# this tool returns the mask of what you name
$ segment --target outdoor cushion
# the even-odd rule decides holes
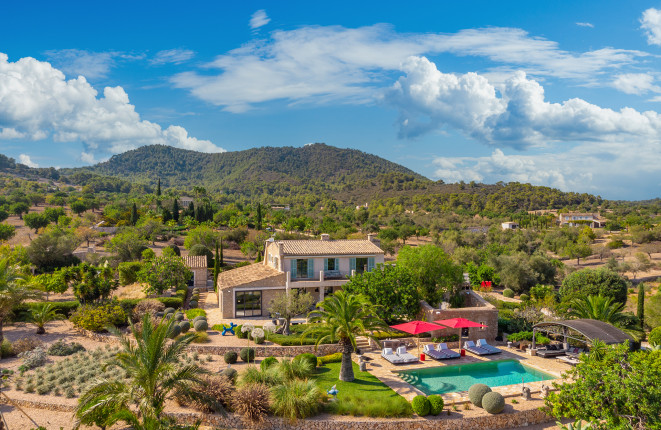
[[[473,341],[466,341],[464,344],[464,349],[465,349],[477,355],[486,355],[491,354],[491,351],[487,350],[487,349],[476,346]]]

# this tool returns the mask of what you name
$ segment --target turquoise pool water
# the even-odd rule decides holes
[[[403,380],[412,385],[427,395],[466,391],[475,383],[482,383],[492,387],[519,384],[523,382],[532,382],[555,379],[556,377],[524,365],[516,360],[502,360],[449,366],[445,366],[400,372],[400,376]]]

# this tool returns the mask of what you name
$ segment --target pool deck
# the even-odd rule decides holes
[[[421,391],[404,381],[397,373],[403,371],[475,363],[486,361],[498,361],[512,359],[516,360],[528,366],[557,377],[557,379],[527,383],[525,385],[530,388],[532,393],[539,393],[543,384],[549,386],[555,381],[560,381],[562,373],[571,368],[572,366],[555,359],[532,356],[518,350],[504,346],[495,345],[503,351],[499,354],[479,356],[466,351],[466,356],[456,359],[437,361],[427,357],[427,361],[401,365],[394,365],[381,357],[381,351],[368,352],[363,355],[372,359],[368,363],[367,370],[403,397],[410,401],[417,395],[425,395]],[[453,403],[458,404],[468,402],[468,395],[467,391],[441,394],[447,404]],[[506,397],[516,397],[521,396],[521,384],[491,388]],[[418,349],[409,349],[410,353],[415,354]],[[354,360],[358,362],[358,357],[354,355]]]

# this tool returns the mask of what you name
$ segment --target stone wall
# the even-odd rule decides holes
[[[219,428],[246,429],[258,427],[263,429],[284,430],[305,430],[309,429],[322,430],[462,430],[494,430],[533,425],[552,421],[551,417],[538,409],[531,409],[517,412],[471,417],[462,417],[455,413],[450,416],[441,415],[437,417],[398,419],[380,419],[358,418],[352,419],[338,418],[326,415],[293,422],[270,416],[260,426],[248,425],[242,421],[238,415],[231,413],[225,415],[211,414],[173,412],[167,414],[181,424],[192,425],[201,420],[202,424]],[[20,399],[12,399],[13,404],[26,408],[32,408],[63,412],[73,412],[74,406]],[[5,398],[1,398],[0,403],[10,404]]]
[[[202,291],[206,291],[207,287],[208,271],[206,268],[195,268],[190,270],[194,273],[194,287],[200,288]]]
[[[270,356],[279,357],[293,357],[302,353],[312,353],[318,356],[326,355],[342,351],[341,346],[337,344],[319,345],[315,351],[314,345],[291,346],[269,345],[261,346],[251,342],[250,347],[254,349],[257,357],[266,357]],[[191,344],[186,348],[190,351],[201,354],[222,355],[231,350],[239,353],[241,349],[248,346],[247,340],[245,346],[206,345],[204,344]],[[94,332],[74,327],[79,333],[95,341],[114,344],[119,344],[118,338],[112,335]]]
[[[485,324],[487,328],[468,328],[469,335],[463,337],[463,341],[468,340],[476,341],[480,339],[485,339],[489,342],[494,342],[498,332],[498,309],[473,292],[469,290],[466,300],[467,307],[460,308],[440,309],[434,309],[427,302],[422,302],[422,312],[427,321],[432,321],[456,318],[464,318],[476,322]],[[431,337],[440,337],[459,333],[459,329],[446,329],[432,332]]]

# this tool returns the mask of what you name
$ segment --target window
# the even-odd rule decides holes
[[[326,271],[334,271],[339,270],[338,264],[337,263],[337,259],[333,258],[328,258],[330,259],[326,259]]]
[[[356,258],[356,273],[362,273],[366,271],[367,271],[368,259],[369,258]]]
[[[330,286],[326,286],[325,288],[324,286],[324,297],[331,296],[333,293],[334,287]]]
[[[486,322],[482,321],[479,321],[480,324],[482,324],[482,327],[480,327],[480,331],[486,331]]]
[[[235,294],[235,317],[242,317],[261,316],[262,314],[261,305],[262,297],[260,289],[253,291],[237,291]]]
[[[296,262],[296,269],[297,277],[300,278],[307,278],[308,276],[308,260],[304,259],[297,259]]]

